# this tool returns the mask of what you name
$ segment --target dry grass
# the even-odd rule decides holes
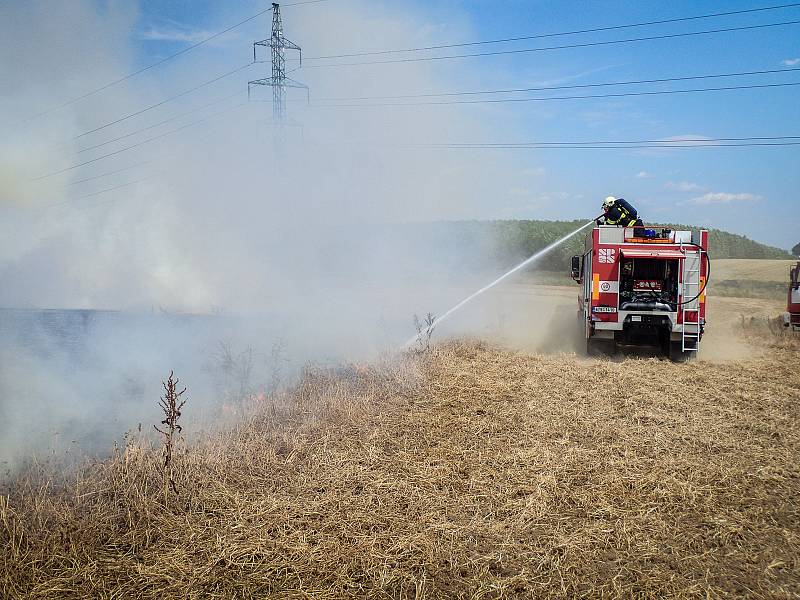
[[[739,325],[744,336],[753,344],[767,347],[800,352],[800,333],[785,325],[783,317],[774,317],[754,316],[746,317],[742,315]]]
[[[712,258],[712,277],[721,280],[734,280],[738,279],[767,282],[777,282],[787,286],[789,281],[789,270],[795,264],[797,260],[764,259],[716,259]]]
[[[789,269],[797,262],[792,260],[746,259],[722,259],[712,261],[712,275],[709,286],[710,295],[731,297],[775,299],[785,304],[789,279]]]
[[[107,598],[574,597],[796,597],[800,592],[800,445],[798,352],[775,349],[768,359],[724,364],[674,364],[656,359],[618,362],[581,360],[572,355],[542,357],[463,342],[433,348],[428,355],[333,371],[309,370],[292,394],[259,403],[246,423],[193,442],[190,453],[179,448],[174,459],[181,501],[163,504],[162,456],[142,438],[135,438],[112,458],[89,464],[61,482],[46,465],[20,474],[0,500],[0,593],[3,598]]]

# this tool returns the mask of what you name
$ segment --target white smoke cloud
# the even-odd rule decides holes
[[[480,73],[423,62],[392,67],[304,68],[290,75],[311,85],[311,105],[300,91],[290,91],[290,117],[282,152],[276,151],[269,103],[254,102],[233,109],[246,99],[246,81],[266,76],[268,65],[257,65],[190,95],[86,136],[77,136],[245,64],[252,54],[249,43],[206,46],[101,92],[31,120],[25,120],[140,68],[134,46],[139,16],[134,3],[110,3],[101,10],[91,0],[35,1],[0,5],[0,77],[6,90],[0,101],[8,132],[0,146],[0,307],[133,311],[78,329],[79,351],[62,347],[52,325],[36,320],[34,337],[7,311],[0,325],[6,332],[0,381],[0,460],[43,438],[27,434],[35,421],[37,431],[95,431],[100,407],[130,395],[113,391],[131,379],[147,390],[119,409],[120,431],[153,414],[159,381],[177,364],[192,395],[212,399],[214,387],[203,368],[221,327],[204,321],[136,320],[132,327],[123,315],[168,312],[238,315],[223,328],[237,347],[252,346],[263,355],[280,337],[296,365],[311,359],[368,356],[383,344],[407,339],[412,315],[452,305],[454,288],[431,284],[430,276],[448,272],[447,256],[475,257],[478,249],[424,244],[405,223],[492,215],[497,180],[511,188],[532,186],[525,163],[467,151],[415,150],[403,146],[409,142],[474,141],[510,133],[487,124],[490,107],[315,108],[314,97],[387,94],[475,87]],[[357,40],[380,40],[380,47],[404,47],[409,39],[425,43],[425,20],[390,5],[353,1],[284,11],[286,35],[312,52],[350,50]],[[130,150],[120,150],[223,109],[219,116]],[[242,94],[184,118],[181,114],[238,91]],[[152,125],[152,129],[83,153],[78,151]],[[451,23],[446,30],[456,40],[470,37]]]

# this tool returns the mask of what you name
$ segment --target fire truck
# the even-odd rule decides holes
[[[696,357],[705,330],[706,300],[705,292],[711,265],[707,254],[708,232],[704,230],[692,231],[676,231],[668,228],[634,227],[626,228],[599,224],[586,235],[584,255],[572,257],[572,277],[581,287],[578,299],[578,318],[586,340],[589,355],[613,354],[620,346],[651,346],[677,362]]]
[[[800,330],[800,260],[797,264],[790,269],[790,280],[788,292],[787,312],[785,316],[785,324],[792,327],[796,330]]]

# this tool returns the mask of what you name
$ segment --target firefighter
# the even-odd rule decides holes
[[[604,214],[597,219],[597,224],[615,225],[625,227],[642,226],[643,222],[638,218],[638,214],[635,208],[624,199],[610,196],[604,200],[603,205]]]

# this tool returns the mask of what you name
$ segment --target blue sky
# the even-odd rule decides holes
[[[513,181],[497,182],[497,196],[476,215],[482,218],[576,218],[594,213],[604,195],[626,196],[648,221],[681,221],[720,227],[787,249],[800,240],[800,145],[768,148],[703,148],[680,150],[484,150],[486,164],[513,163],[518,172]],[[734,137],[800,135],[800,86],[794,87],[659,96],[571,100],[457,108],[468,118],[495,124],[485,139],[461,139],[456,131],[440,142],[495,142],[663,139],[678,136]],[[434,89],[387,89],[386,93],[414,93],[592,83],[800,67],[800,25],[793,25],[693,37],[442,62],[434,67],[441,83]],[[375,2],[358,6],[365,11],[414,21],[420,33],[408,45],[469,41],[556,32],[769,6],[771,2],[717,1],[625,1],[589,2],[555,1],[428,0],[424,2]],[[269,3],[142,0],[138,28],[132,32],[140,64],[146,64],[266,8]],[[455,53],[587,42],[800,20],[800,6],[787,9],[581,35],[441,51]],[[352,5],[352,0],[330,0],[323,3],[284,8],[287,35],[302,46],[307,56],[387,48],[365,33],[339,36],[336,46],[322,46],[314,39],[294,39],[293,24]],[[251,40],[266,36],[266,16],[179,60],[203,61],[247,55]],[[679,89],[709,86],[800,81],[800,72],[610,89],[608,91]],[[359,96],[358,86],[319,85],[311,94],[326,96]],[[358,67],[366,79],[374,69],[403,71],[404,65]],[[314,72],[306,69],[299,78],[314,81]],[[421,107],[426,111],[442,110],[436,107]]]

